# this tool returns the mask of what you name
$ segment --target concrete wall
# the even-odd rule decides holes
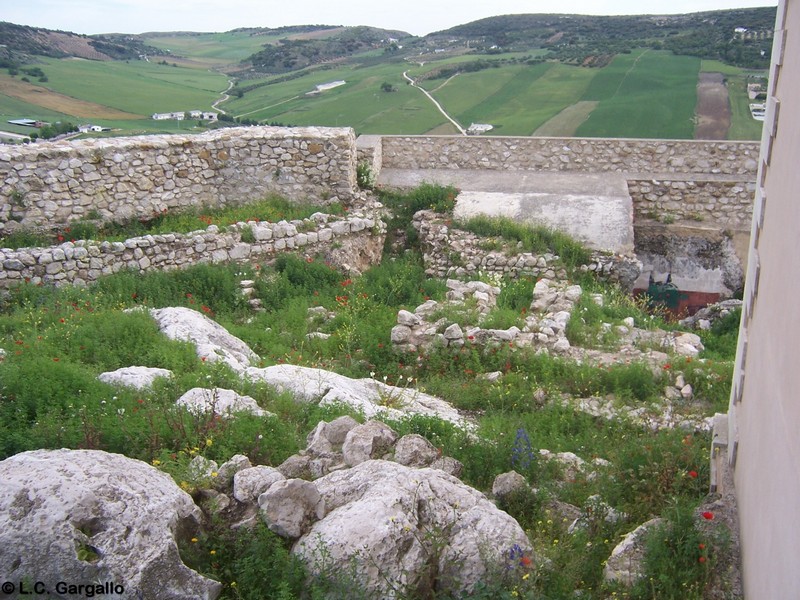
[[[800,153],[800,0],[782,0],[779,5],[764,134],[752,231],[742,328],[729,415],[728,453],[735,462],[734,480],[739,509],[745,595],[750,600],[769,600],[800,597],[800,423],[800,308],[800,267],[796,258],[800,255],[800,217],[798,157]]]
[[[35,284],[84,285],[104,276],[126,269],[144,272],[185,268],[198,263],[245,262],[259,263],[283,252],[292,251],[308,256],[325,255],[331,263],[344,268],[363,270],[379,262],[384,242],[384,224],[373,216],[363,215],[341,219],[319,214],[315,218],[279,223],[240,223],[222,231],[214,224],[206,229],[185,234],[165,234],[141,236],[121,242],[99,242],[87,241],[67,242],[54,247],[12,250],[0,248],[0,289],[10,288],[25,281]],[[249,229],[256,241],[243,242],[241,233]]]
[[[752,180],[757,170],[758,144],[754,142],[731,142],[631,139],[579,138],[418,136],[384,136],[382,146],[382,167],[396,169],[484,169],[593,172],[615,172],[665,174],[711,174],[743,176]]]
[[[169,135],[132,138],[112,138],[36,144],[0,148],[0,234],[15,225],[55,227],[92,214],[107,220],[120,220],[151,217],[155,213],[192,206],[214,206],[245,203],[275,193],[291,199],[349,199],[356,191],[356,150],[353,130],[343,128],[299,128],[250,127],[225,129],[198,135]]]

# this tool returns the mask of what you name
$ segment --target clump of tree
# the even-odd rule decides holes
[[[31,139],[35,139],[39,138],[44,139],[50,139],[69,133],[78,132],[78,127],[72,123],[68,122],[55,122],[57,123],[45,125],[39,128],[38,134],[36,133],[31,134]]]
[[[380,89],[384,92],[388,93],[395,92],[396,90],[395,86],[388,82],[383,82]]]

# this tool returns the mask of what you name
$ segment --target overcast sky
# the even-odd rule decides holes
[[[124,33],[140,33],[148,31],[226,31],[240,27],[275,27],[300,24],[365,25],[406,31],[416,35],[422,35],[486,17],[507,14],[536,13],[563,13],[608,15],[631,14],[672,14],[745,7],[776,6],[777,0],[610,0],[562,0],[558,2],[538,0],[298,0],[0,0],[0,20],[20,24],[87,34],[117,32]]]

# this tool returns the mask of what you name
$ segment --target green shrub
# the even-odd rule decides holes
[[[673,600],[694,599],[699,600],[706,597],[706,588],[712,577],[716,555],[724,544],[721,540],[713,540],[698,529],[693,504],[685,502],[676,502],[670,506],[664,516],[665,522],[650,532],[647,538],[644,576],[632,591],[633,598],[661,598]]]

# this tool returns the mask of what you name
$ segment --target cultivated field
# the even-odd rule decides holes
[[[750,117],[745,87],[751,72],[715,62],[674,55],[665,51],[641,50],[618,55],[604,68],[585,68],[554,62],[527,64],[531,57],[541,56],[541,52],[482,55],[425,55],[406,60],[384,56],[381,51],[371,51],[350,59],[316,66],[286,75],[239,81],[242,98],[233,97],[219,106],[231,116],[284,125],[352,126],[360,134],[449,134],[457,132],[431,102],[404,79],[403,72],[416,79],[464,128],[474,122],[493,124],[495,135],[546,135],[604,137],[655,137],[692,139],[695,135],[697,85],[702,72],[723,72],[731,103],[730,139],[759,139],[761,125]],[[130,133],[201,130],[196,123],[156,122],[149,118],[152,113],[209,109],[228,86],[227,77],[217,69],[234,64],[278,38],[241,32],[148,35],[145,42],[176,54],[144,61],[93,61],[78,59],[42,59],[38,62],[49,81],[27,83],[0,73],[0,116],[4,121],[22,117],[95,123]],[[495,68],[426,80],[425,75],[477,60],[494,61]],[[309,96],[317,84],[344,79],[347,85]],[[385,82],[395,89],[390,92],[381,90]],[[19,131],[11,125],[2,124],[5,130]],[[329,35],[332,29],[312,35]]]
[[[699,59],[672,55],[668,52],[641,51],[627,55],[618,55],[610,65],[598,71],[582,100],[598,101],[599,105],[576,131],[576,135],[592,137],[676,138],[692,139],[694,131],[693,117],[696,104],[696,88],[700,66]]]

